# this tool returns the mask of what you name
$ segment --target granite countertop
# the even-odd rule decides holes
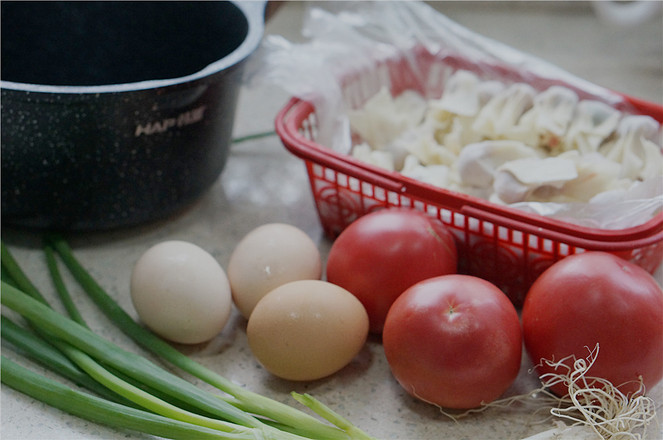
[[[286,222],[301,228],[317,242],[324,257],[331,243],[323,236],[302,162],[286,151],[276,136],[267,136],[233,145],[228,163],[220,178],[203,197],[183,213],[160,222],[120,231],[82,234],[70,237],[70,242],[76,253],[97,279],[126,309],[133,311],[128,294],[128,279],[134,262],[150,246],[165,239],[180,239],[203,245],[226,267],[235,244],[252,229],[267,222]],[[194,359],[229,378],[255,391],[295,405],[288,393],[294,391],[311,393],[375,437],[383,439],[520,439],[551,428],[553,424],[541,414],[534,415],[528,410],[488,410],[457,422],[447,417],[434,407],[408,397],[391,376],[378,339],[370,339],[363,350],[349,366],[329,378],[308,383],[293,383],[274,378],[259,366],[249,351],[246,340],[246,321],[234,312],[229,323],[221,335],[209,343],[188,350]],[[545,59],[598,84],[657,103],[663,103],[663,29],[661,16],[657,15],[636,26],[620,26],[599,19],[588,2],[431,2],[450,18],[474,30]],[[69,439],[141,439],[149,436],[114,430],[67,415],[3,386],[1,392],[0,438],[4,440]],[[272,130],[275,114],[289,98],[281,89],[264,85],[242,89],[235,127],[235,137]],[[27,232],[3,229],[2,237],[38,285],[46,287],[49,283],[37,237]],[[306,5],[300,2],[285,2],[267,24],[266,34],[280,34],[293,41],[300,39],[301,21]],[[131,346],[81,294],[75,299],[94,329],[121,345]],[[524,358],[520,376],[506,394],[522,394],[536,387],[538,381],[528,373],[529,362]],[[661,438],[661,418],[652,425],[649,433],[652,438]],[[663,402],[663,391],[660,386],[650,392],[658,403]]]

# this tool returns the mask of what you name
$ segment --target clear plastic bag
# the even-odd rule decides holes
[[[353,147],[353,137],[348,114],[360,104],[348,98],[343,82],[353,72],[368,69],[389,58],[405,58],[420,92],[427,99],[439,98],[439,85],[429,71],[422,71],[416,53],[423,50],[440,57],[458,56],[475,66],[474,71],[482,80],[505,79],[505,72],[517,72],[517,82],[527,83],[561,84],[574,90],[585,100],[596,100],[625,112],[630,110],[628,101],[620,94],[591,83],[541,59],[480,35],[454,22],[424,3],[418,2],[328,2],[323,9],[314,4],[308,9],[302,33],[309,41],[296,44],[274,35],[267,35],[252,69],[252,79],[278,85],[292,95],[312,103],[316,107],[317,129],[316,142],[348,155]],[[609,191],[589,203],[564,203],[528,202],[512,203],[512,207],[578,224],[606,229],[621,229],[646,222],[663,209],[663,177],[658,176],[626,190]]]

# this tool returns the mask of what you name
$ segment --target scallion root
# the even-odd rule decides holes
[[[541,376],[542,383],[545,388],[561,383],[567,387],[568,395],[559,401],[564,404],[550,410],[552,415],[575,423],[588,426],[604,439],[629,439],[640,440],[645,433],[647,425],[656,418],[656,406],[653,399],[645,395],[645,387],[640,377],[638,390],[628,395],[621,392],[619,388],[606,379],[589,376],[588,373],[599,354],[598,343],[586,359],[576,359],[573,355],[556,362],[547,360],[541,361],[561,373],[548,373]],[[572,368],[567,364],[572,361]]]
[[[555,373],[547,373],[540,376],[542,386],[526,394],[508,397],[485,404],[478,408],[469,410],[457,415],[449,413],[442,409],[442,413],[455,420],[490,409],[504,409],[524,404],[530,412],[533,406],[537,412],[545,408],[552,418],[559,422],[566,421],[573,427],[588,427],[600,438],[606,440],[639,440],[645,437],[647,427],[656,417],[656,402],[645,394],[645,388],[641,377],[638,382],[639,386],[636,391],[627,395],[620,391],[618,386],[605,379],[591,376],[588,373],[599,354],[598,343],[585,359],[577,359],[573,355],[557,361],[543,359],[538,366],[545,365],[554,369]],[[568,394],[564,397],[557,396],[549,391],[550,388],[562,384],[567,388]]]

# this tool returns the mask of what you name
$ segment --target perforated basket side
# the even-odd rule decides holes
[[[604,246],[593,246],[588,249],[573,244],[555,240],[515,228],[499,220],[493,222],[477,218],[439,204],[427,202],[381,187],[311,161],[305,161],[317,210],[326,235],[336,237],[351,223],[361,216],[379,209],[394,207],[406,207],[420,210],[443,222],[454,234],[460,257],[460,271],[489,280],[502,289],[516,305],[521,305],[529,286],[550,265],[562,258],[580,252],[599,249],[615,253],[626,259],[634,262],[652,272],[660,265],[663,254],[663,241],[644,243],[641,247],[635,242],[613,247],[608,241]]]
[[[569,255],[590,250],[607,251],[634,262],[652,273],[658,268],[663,260],[663,211],[646,223],[623,230],[606,230],[589,228],[518,211],[469,196],[439,188],[369,165],[316,143],[317,125],[315,110],[311,104],[294,98],[276,116],[276,129],[287,149],[305,161],[315,205],[325,233],[333,238],[360,216],[379,209],[394,207],[409,207],[423,211],[443,222],[454,234],[459,252],[461,272],[481,277],[492,282],[502,289],[516,305],[520,305],[531,283],[551,264]],[[350,106],[359,107],[383,86],[387,86],[396,94],[406,89],[417,89],[426,96],[440,94],[443,81],[454,69],[473,67],[464,64],[462,59],[434,59],[424,54],[417,60],[426,65],[417,67],[416,72],[425,71],[435,80],[422,81],[409,66],[410,59],[384,60],[371,69],[352,72],[343,78],[345,99]],[[663,107],[626,97],[635,109],[660,121],[663,117]],[[505,71],[504,75],[515,81],[525,80],[518,72]],[[538,84],[542,89],[552,84]]]
[[[546,227],[546,219],[538,219],[544,223],[528,222],[529,216],[515,220],[499,210],[492,212],[474,200],[460,195],[449,196],[445,191],[431,187],[424,197],[416,196],[409,186],[381,175],[381,171],[368,166],[364,167],[315,143],[316,123],[314,110],[311,104],[294,99],[282,109],[276,120],[276,128],[285,146],[294,154],[304,160],[317,212],[324,231],[332,239],[339,235],[348,225],[361,216],[379,209],[394,207],[409,207],[423,211],[444,223],[453,233],[458,247],[461,272],[481,277],[492,282],[502,289],[516,305],[520,306],[530,285],[547,268],[555,262],[569,255],[590,250],[600,250],[610,252],[635,263],[653,273],[663,261],[663,213],[632,231],[605,231],[571,227],[572,234]]]

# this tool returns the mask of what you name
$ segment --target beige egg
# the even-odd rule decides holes
[[[213,256],[203,249],[194,244],[182,241],[166,241],[149,248],[137,261],[132,272],[130,284],[131,299],[141,321],[156,334],[171,341],[184,344],[193,344],[208,341],[221,332],[229,318],[232,306],[230,287],[226,273]]]
[[[230,257],[228,268],[228,276],[231,286],[233,301],[242,315],[248,319],[253,309],[260,299],[270,291],[281,285],[292,281],[310,279],[320,279],[322,274],[322,265],[320,253],[315,243],[306,233],[294,226],[281,223],[270,223],[258,227],[250,232],[238,243]]]
[[[266,370],[281,378],[297,381],[307,381],[319,379],[335,373],[351,362],[365,344],[369,327],[368,316],[362,304],[349,291],[325,281],[317,280],[301,280],[285,284],[271,291],[259,301],[249,319],[247,329],[248,343],[254,355]]]

